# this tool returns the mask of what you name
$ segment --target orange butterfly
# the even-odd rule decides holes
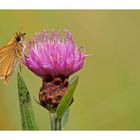
[[[0,48],[0,79],[5,79],[3,80],[7,83],[9,78],[10,78],[15,69],[18,64],[22,59],[23,58],[23,54],[25,47],[25,41],[24,43],[23,38],[26,33],[22,33],[18,32],[20,33],[16,33],[14,36],[4,47]]]

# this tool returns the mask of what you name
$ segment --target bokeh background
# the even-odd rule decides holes
[[[140,130],[140,11],[135,10],[131,11],[99,10],[80,10],[82,11],[74,10],[35,10],[37,11],[29,10],[20,11],[18,10],[13,11],[7,10],[0,10],[0,45],[1,47],[5,45],[17,31],[26,32],[26,40],[32,38],[33,34],[38,31],[49,28],[57,30],[67,28],[71,32],[77,45],[86,47],[86,53],[91,55],[87,57],[84,67],[78,74],[80,78],[74,97],[75,100],[72,106],[68,123],[66,125],[65,130]],[[21,130],[20,113],[17,92],[17,70],[8,85],[3,84],[3,81],[0,81],[0,130]],[[24,67],[22,70],[22,75],[32,95],[38,98],[38,92],[41,85],[41,79],[36,76]],[[38,125],[41,130],[46,130],[50,129],[49,120],[49,115],[47,111],[32,100],[35,113]]]

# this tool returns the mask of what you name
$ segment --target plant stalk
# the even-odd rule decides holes
[[[61,120],[63,119],[57,119],[56,116],[55,112],[50,112],[50,120],[51,130],[62,130],[62,121]]]

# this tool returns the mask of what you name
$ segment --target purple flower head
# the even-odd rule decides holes
[[[24,62],[27,67],[34,73],[39,76],[43,78],[47,76],[58,77],[56,76],[61,76],[68,77],[72,74],[80,70],[83,66],[84,61],[85,57],[85,54],[81,52],[80,48],[76,47],[71,35],[68,31],[64,31],[64,32],[63,36],[62,34],[63,33],[51,31],[53,32],[42,31],[44,32],[36,33],[35,32],[34,38],[28,43],[27,47],[29,48],[29,53],[27,57],[26,55]]]

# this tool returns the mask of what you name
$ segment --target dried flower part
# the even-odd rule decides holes
[[[43,81],[42,83],[42,87],[40,89],[39,96],[40,104],[44,107],[48,109],[50,111],[56,109],[62,98],[66,92],[67,91],[68,83],[68,79],[63,77],[57,77],[53,78],[52,76],[48,76],[41,81]]]

